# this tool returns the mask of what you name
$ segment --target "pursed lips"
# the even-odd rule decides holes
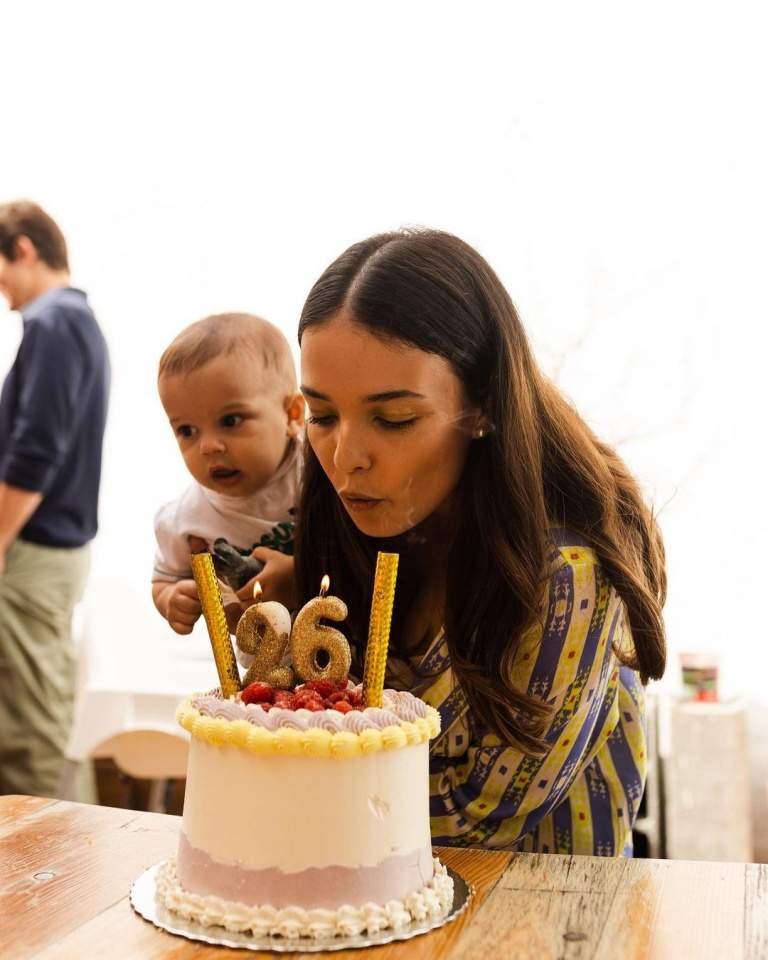
[[[358,492],[346,490],[347,491],[339,491],[339,495],[344,503],[351,511],[360,511],[372,510],[385,501],[380,498],[373,498]]]
[[[340,497],[344,499],[366,501],[378,501],[382,499],[377,497],[371,496],[367,494],[353,490],[343,488],[337,491]]]

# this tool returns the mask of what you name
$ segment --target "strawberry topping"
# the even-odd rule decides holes
[[[310,680],[304,686],[303,690],[310,690],[316,692],[323,698],[328,697],[338,689],[334,682],[327,680]]]
[[[242,691],[241,698],[244,703],[273,703],[275,699],[275,691],[269,684],[261,682],[254,682],[247,687]]]
[[[355,708],[348,702],[344,700],[340,700],[333,703],[331,708],[343,714],[353,711]]]

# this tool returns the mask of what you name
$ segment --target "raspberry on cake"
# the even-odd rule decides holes
[[[275,691],[273,687],[266,683],[258,682],[254,682],[241,692],[241,700],[246,703],[273,703],[275,699]]]
[[[256,704],[268,712],[273,706],[290,710],[306,709],[315,712],[322,709],[334,708],[343,713],[363,709],[363,699],[358,690],[348,685],[348,681],[344,679],[343,683],[336,684],[329,681],[310,681],[297,687],[293,690],[275,689],[268,683],[257,681],[250,684],[238,695],[238,699],[247,704]]]

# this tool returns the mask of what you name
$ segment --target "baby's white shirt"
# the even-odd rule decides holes
[[[297,506],[302,458],[299,442],[294,442],[291,450],[268,484],[252,495],[245,497],[226,496],[210,490],[195,482],[179,498],[162,506],[155,515],[155,532],[157,543],[152,580],[170,582],[191,578],[190,551],[187,538],[193,536],[203,538],[211,549],[216,539],[222,537],[235,547],[251,550],[255,545],[279,549],[280,544],[293,540],[293,512]]]

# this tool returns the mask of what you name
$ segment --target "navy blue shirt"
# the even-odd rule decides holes
[[[44,499],[20,533],[22,539],[47,546],[76,547],[87,543],[96,534],[98,497],[110,375],[106,343],[84,292],[73,288],[55,288],[39,296],[22,309],[24,330],[17,356],[0,392],[0,480],[14,487],[42,493]]]

